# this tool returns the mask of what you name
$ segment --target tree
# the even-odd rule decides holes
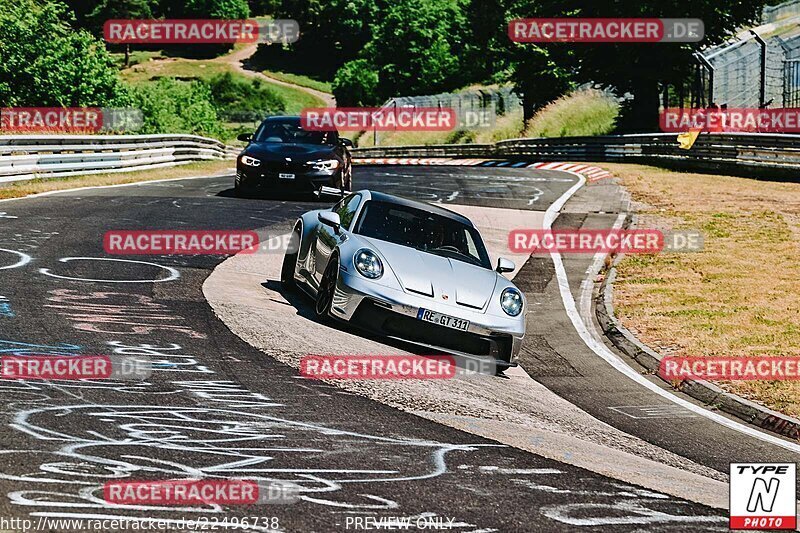
[[[126,99],[127,93],[103,44],[85,30],[74,30],[70,25],[75,19],[66,6],[60,3],[44,3],[34,0],[0,0],[0,101],[5,106],[96,106],[113,105]]]
[[[456,89],[464,85],[468,79],[460,55],[465,51],[468,32],[464,4],[461,0],[395,0],[383,11],[374,31],[374,36],[364,51],[364,55],[378,70],[378,95],[383,98],[399,95],[417,95]]]
[[[98,34],[102,33],[105,22],[112,19],[152,19],[151,0],[100,0],[94,9],[87,15],[87,19],[92,24],[94,31]],[[125,48],[124,65],[129,67],[130,53],[130,43],[125,43]]]
[[[344,64],[337,72],[333,84],[333,91],[337,104],[341,107],[351,107],[374,106],[380,104],[380,99],[377,94],[378,74],[372,65],[366,59],[357,59]]]
[[[297,20],[301,31],[301,38],[289,48],[289,55],[274,46],[260,46],[259,55],[268,56],[258,60],[267,64],[284,63],[302,64],[302,70],[323,79],[330,79],[340,66],[346,62],[356,58],[366,43],[372,39],[372,27],[376,20],[380,20],[382,11],[381,3],[389,0],[283,0],[274,18],[287,18]],[[290,55],[285,58],[275,56]]]
[[[523,108],[523,119],[526,124],[533,116],[537,110],[563,95],[574,87],[572,71],[567,64],[564,54],[555,54],[552,50],[542,47],[526,45],[512,45],[513,71],[511,78],[515,85],[516,92],[521,93]]]
[[[619,97],[628,93],[634,96],[624,110],[620,126],[625,131],[651,131],[658,126],[659,93],[664,84],[685,80],[690,75],[694,60],[692,56],[698,45],[673,43],[629,44],[602,43],[598,44],[576,43],[571,45],[559,44],[544,44],[539,47],[547,50],[551,63],[569,71],[577,83],[591,82],[614,90]],[[764,5],[764,0],[695,0],[691,2],[680,0],[617,0],[613,2],[600,2],[594,0],[512,0],[508,10],[509,18],[547,17],[652,18],[699,18],[705,22],[705,44],[719,43],[739,29],[757,20]],[[519,71],[518,75],[528,85],[535,85],[538,72]],[[536,54],[537,45],[518,45],[530,47],[532,54]]]
[[[167,18],[193,18],[216,19],[245,19],[249,17],[250,12],[247,0],[160,0],[157,13]]]

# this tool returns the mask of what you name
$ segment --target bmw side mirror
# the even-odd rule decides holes
[[[251,134],[244,133],[237,135],[237,140],[244,142],[249,142],[252,138]]]
[[[333,228],[334,232],[338,235],[341,224],[340,216],[337,213],[329,211],[323,211],[318,214],[318,220],[323,224]]]
[[[500,257],[498,260],[496,271],[499,273],[506,273],[515,271],[516,266],[514,262],[508,259]]]
[[[354,145],[353,141],[349,139],[345,138],[340,138],[340,141],[343,146],[349,147],[353,147]]]

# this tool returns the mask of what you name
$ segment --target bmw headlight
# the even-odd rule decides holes
[[[383,266],[381,260],[375,253],[368,249],[361,249],[354,255],[354,261],[356,268],[360,274],[369,279],[379,279],[383,274]]]
[[[257,167],[261,165],[261,161],[257,159],[247,155],[243,155],[241,158],[241,162],[245,165],[248,166]]]
[[[522,296],[518,290],[513,288],[507,288],[502,292],[500,301],[501,306],[505,313],[513,317],[517,316],[522,312],[523,304],[523,300]]]
[[[312,166],[314,170],[319,171],[326,171],[331,172],[335,170],[340,166],[340,162],[335,159],[328,160],[320,160],[310,161],[305,164]]]

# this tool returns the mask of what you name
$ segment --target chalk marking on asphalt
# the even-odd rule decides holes
[[[109,280],[82,278],[67,277],[51,273],[50,269],[40,268],[39,272],[44,275],[60,279],[91,282],[106,283],[155,283],[173,281],[180,278],[180,272],[174,268],[150,262],[110,258],[84,257],[68,257],[59,259],[59,262],[66,263],[75,260],[104,261],[110,261],[140,264],[157,267],[166,270],[170,273],[169,277],[165,278],[146,280]]]
[[[603,344],[592,321],[585,322],[570,291],[568,278],[560,254],[556,252],[551,252],[560,293],[567,314],[575,329],[587,347],[621,373],[658,395],[685,408],[728,428],[796,453],[800,453],[800,445],[786,441],[707,410],[679,397],[661,388],[638,373]],[[549,230],[566,202],[573,194],[585,184],[586,178],[580,174],[568,171],[561,171],[579,177],[579,182],[567,191],[546,210],[542,229]],[[591,291],[586,289],[591,284],[584,284],[580,295],[581,307],[584,311],[591,309]]]
[[[0,252],[5,252],[9,253],[16,254],[20,257],[19,261],[11,265],[0,267],[0,270],[11,269],[21,267],[27,264],[32,260],[31,256],[15,250],[5,249],[0,248]]]

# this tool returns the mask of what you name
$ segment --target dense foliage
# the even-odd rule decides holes
[[[536,110],[579,84],[590,83],[613,90],[618,95],[632,95],[620,123],[623,130],[653,130],[657,125],[658,96],[664,85],[680,83],[690,78],[696,44],[553,44],[541,45],[512,43],[507,34],[507,21],[516,18],[547,17],[624,17],[700,18],[704,20],[706,36],[703,45],[718,43],[759,18],[765,0],[698,0],[692,3],[673,0],[618,0],[614,2],[591,0],[356,0],[282,0],[280,15],[299,19],[304,33],[295,50],[299,53],[314,49],[326,65],[336,65],[334,91],[338,102],[343,105],[382,101],[391,96],[423,94],[455,89],[473,83],[513,82],[523,95],[526,118],[530,118]],[[370,6],[368,16],[364,14],[365,6]]]
[[[221,132],[217,110],[213,103],[210,89],[207,84],[197,81],[186,82],[165,78],[153,83],[136,86],[131,90],[134,106],[142,110],[144,117],[144,126],[140,133],[192,133],[213,136]]]
[[[344,0],[101,0],[94,2],[71,0],[0,0],[0,104],[8,106],[114,106],[138,99],[150,114],[148,129],[177,128],[210,132],[208,120],[217,112],[282,112],[282,101],[266,87],[227,78],[215,80],[210,86],[165,82],[151,89],[129,90],[120,82],[98,33],[107,18],[188,17],[242,18],[270,11],[275,17],[298,19],[302,34],[300,41],[288,47],[262,46],[259,54],[272,56],[316,79],[331,80],[339,105],[376,105],[393,96],[425,94],[455,90],[474,83],[513,83],[523,96],[526,119],[544,105],[580,84],[589,83],[610,89],[618,95],[631,95],[619,123],[627,131],[655,129],[660,92],[666,84],[680,83],[690,77],[696,44],[512,44],[507,35],[507,22],[516,17],[685,17],[705,20],[706,44],[717,43],[758,18],[765,0],[617,0],[613,2],[590,0]],[[178,117],[168,120],[165,115],[172,108]],[[144,97],[162,100],[145,102]]]
[[[73,30],[68,23],[73,20],[69,10],[62,4],[25,0],[0,0],[0,103],[4,106],[91,106],[112,105],[125,97],[125,90],[118,78],[110,58],[103,45],[87,32]]]
[[[223,118],[236,122],[259,121],[269,114],[281,114],[285,112],[285,102],[266,84],[259,79],[246,80],[234,77],[230,72],[213,77],[209,81],[211,99]]]

